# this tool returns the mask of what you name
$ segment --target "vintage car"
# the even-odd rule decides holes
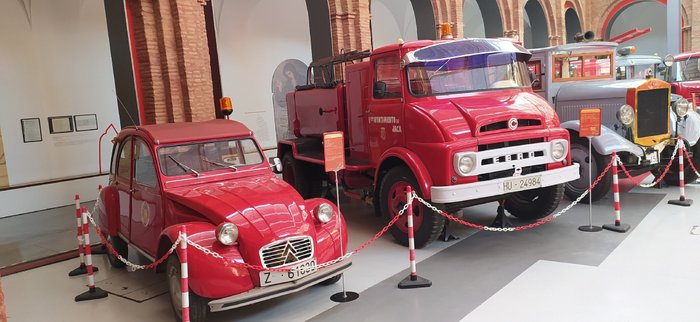
[[[298,291],[319,283],[334,284],[352,263],[344,261],[322,268],[316,265],[338,258],[348,245],[344,220],[333,203],[321,198],[304,200],[296,190],[275,175],[271,169],[281,173],[281,162],[275,157],[267,161],[251,131],[243,124],[230,120],[212,120],[207,122],[180,123],[126,127],[115,137],[108,186],[101,190],[95,215],[99,226],[118,253],[126,258],[128,249],[136,250],[151,261],[164,255],[177,238],[181,227],[185,227],[189,240],[224,257],[218,259],[192,247],[188,252],[190,313],[191,321],[203,321],[208,312],[231,309]],[[181,313],[180,263],[176,253],[158,270],[166,272],[174,311],[179,320]],[[110,253],[109,260],[113,266],[124,267],[123,263]],[[266,268],[299,268],[289,272],[271,271]],[[259,270],[243,267],[243,263],[260,266],[267,269]]]
[[[631,46],[619,48],[615,60],[616,79],[633,79],[660,78],[659,74],[665,66],[662,58],[656,55],[643,55],[635,54],[635,49]]]
[[[684,136],[691,152],[695,151],[697,141],[700,136],[700,119],[687,99],[679,99],[671,106],[670,84],[661,80],[652,78],[646,79],[615,80],[614,54],[618,44],[610,42],[583,42],[531,50],[533,54],[528,64],[533,80],[533,89],[552,103],[562,122],[561,126],[571,131],[571,152],[572,162],[579,163],[583,174],[591,170],[595,179],[608,164],[613,151],[617,152],[625,166],[635,175],[650,171],[655,174],[660,172],[671,156],[678,136]],[[602,134],[591,139],[594,157],[588,158],[588,139],[579,135],[579,112],[581,108],[597,107],[602,109]],[[576,198],[590,186],[588,175],[581,175],[578,180],[567,183],[565,193],[570,198]],[[591,192],[593,200],[599,200],[610,190],[612,177],[609,172]],[[674,165],[664,179],[669,184],[678,184],[678,166]],[[693,170],[687,170],[686,181],[697,179]]]

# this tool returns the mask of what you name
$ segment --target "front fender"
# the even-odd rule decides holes
[[[591,137],[591,143],[596,152],[602,155],[610,155],[613,151],[618,152],[627,152],[641,158],[644,154],[642,148],[631,142],[612,130],[604,126],[601,126],[601,135],[596,137]],[[580,126],[580,120],[571,120],[560,124],[561,127],[578,133]]]
[[[680,122],[676,122],[677,117],[675,113],[671,110],[670,117],[670,121],[672,133],[676,133],[676,136],[681,136],[688,142],[690,146],[695,146],[700,138],[700,114],[694,111],[689,111],[686,117],[681,120]]]
[[[189,240],[207,249],[220,254],[224,259],[215,258],[189,245],[187,249],[189,281],[189,286],[197,295],[207,298],[220,298],[233,295],[250,290],[254,287],[248,269],[240,265],[233,264],[245,262],[238,249],[239,245],[225,246],[218,242],[215,236],[215,226],[205,222],[190,222],[192,223],[179,224],[168,227],[161,234],[162,238],[167,238],[170,242],[166,248],[167,250],[178,237],[180,229],[184,226]]]
[[[384,152],[381,157],[379,162],[380,166],[378,166],[375,175],[375,182],[374,186],[377,187],[380,182],[377,182],[381,171],[386,160],[393,157],[399,159],[408,166],[416,178],[424,198],[430,199],[430,188],[432,185],[432,180],[430,174],[423,164],[420,158],[417,154],[405,148],[399,147],[393,147]]]
[[[334,204],[323,198],[314,198],[306,200],[306,210],[314,217],[313,221],[316,229],[316,245],[314,255],[317,259],[319,263],[324,263],[339,257],[347,252],[348,235],[344,218],[342,214]],[[322,223],[316,219],[316,207],[320,204],[326,202],[332,207],[334,215],[330,221],[326,223]],[[339,242],[341,238],[342,236],[342,243]]]

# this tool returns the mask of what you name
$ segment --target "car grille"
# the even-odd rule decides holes
[[[302,236],[298,237],[294,237],[271,243],[263,247],[260,251],[261,261],[265,267],[277,267],[297,263],[309,259],[313,257],[313,243],[311,237],[307,236]]]
[[[669,131],[668,126],[669,122],[668,115],[668,101],[669,93],[667,88],[639,91],[637,94],[637,138],[667,134]]]

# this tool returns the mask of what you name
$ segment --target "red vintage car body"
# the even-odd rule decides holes
[[[696,60],[700,58],[700,51],[694,51],[673,55],[674,61],[675,62],[672,67],[672,72],[666,72],[665,76],[666,80],[671,84],[671,92],[680,95],[685,98],[694,103],[700,103],[700,97],[697,96],[700,94],[700,77],[696,77],[698,72],[697,67],[694,68],[693,75],[695,75],[692,80],[678,80],[670,74],[673,73],[677,73],[678,65],[679,62],[685,62],[689,60]],[[697,66],[696,62],[695,66]]]
[[[305,200],[290,186],[272,172],[266,160],[259,164],[239,168],[235,171],[224,169],[203,173],[200,177],[187,174],[169,177],[163,174],[157,157],[153,157],[158,181],[154,188],[136,184],[134,176],[128,181],[116,174],[120,148],[132,140],[145,143],[151,155],[156,156],[160,147],[189,143],[242,138],[252,139],[261,151],[250,130],[239,122],[226,120],[213,120],[199,123],[181,123],[128,127],[122,130],[115,139],[109,183],[100,193],[96,215],[100,229],[113,237],[118,236],[152,260],[161,257],[177,238],[181,227],[186,227],[189,240],[221,255],[224,259],[218,259],[192,248],[188,253],[190,290],[200,296],[211,299],[228,298],[208,303],[212,311],[228,309],[256,302],[283,294],[265,291],[266,287],[260,287],[259,272],[236,264],[247,263],[253,265],[263,266],[259,252],[265,245],[297,236],[309,236],[313,242],[313,256],[319,264],[338,258],[348,245],[345,224],[336,207],[332,205],[334,216],[327,224],[316,220],[314,212],[317,205],[328,200],[317,198]],[[348,268],[350,263],[345,261],[296,281],[298,285],[287,287],[287,294],[292,290],[299,290],[336,275]],[[231,222],[239,228],[237,244],[227,246],[220,243],[215,236],[215,229],[221,222]],[[132,160],[132,174],[135,166]]]

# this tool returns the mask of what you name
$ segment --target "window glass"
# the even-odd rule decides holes
[[[528,72],[531,78],[532,86],[533,90],[541,90],[542,88],[542,80],[541,61],[528,61],[527,64]]]
[[[134,170],[135,174],[134,181],[139,184],[150,187],[155,187],[157,184],[156,171],[155,173],[154,162],[151,153],[147,145],[143,141],[135,140],[134,151],[135,160],[134,165]]]
[[[611,61],[612,53],[607,54],[591,54],[569,55],[554,55],[554,80],[569,80],[584,79],[607,78],[611,77]]]
[[[402,97],[401,91],[400,72],[400,60],[398,56],[390,56],[377,59],[375,62],[374,97],[377,98],[398,98]],[[379,86],[385,86],[385,91],[378,90],[378,83],[379,84],[384,84]]]
[[[263,162],[263,157],[256,143],[251,139],[241,139],[237,140],[203,142],[183,145],[169,146],[162,147],[158,149],[158,156],[162,173],[167,176],[201,173],[212,171],[230,169],[233,171],[237,171],[242,167],[259,164]]]
[[[122,141],[121,148],[117,162],[117,173],[116,171],[117,176],[127,180],[131,180],[131,144],[132,140],[130,138]]]

